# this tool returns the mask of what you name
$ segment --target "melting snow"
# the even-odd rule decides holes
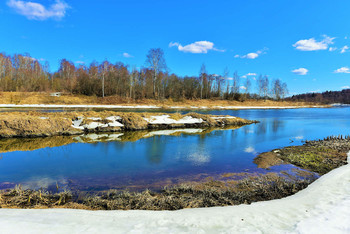
[[[72,127],[78,129],[84,130],[85,128],[88,129],[95,129],[99,127],[101,128],[112,127],[121,127],[125,126],[116,120],[118,120],[122,119],[118,116],[111,116],[106,118],[106,120],[110,121],[110,123],[104,124],[105,123],[96,122],[92,122],[88,124],[82,125],[81,125],[83,121],[84,118],[82,117],[78,117],[76,120],[72,121]],[[101,118],[89,117],[87,119],[96,121],[100,121],[102,120]]]

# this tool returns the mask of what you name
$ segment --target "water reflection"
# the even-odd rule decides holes
[[[269,171],[257,167],[253,160],[257,154],[284,146],[301,144],[303,140],[322,138],[329,135],[348,135],[350,131],[349,108],[336,109],[265,110],[213,111],[208,113],[214,114],[235,115],[243,118],[260,120],[260,123],[232,129],[184,129],[126,132],[122,133],[92,134],[70,137],[64,136],[48,138],[24,139],[10,139],[0,140],[1,159],[0,164],[0,188],[8,188],[18,183],[25,184],[29,187],[45,186],[54,188],[57,182],[59,186],[79,190],[97,190],[127,188],[137,189],[144,188],[158,188],[173,183],[189,180],[201,180],[210,177],[216,178],[225,173],[255,173],[278,172],[294,168],[287,165],[274,166]],[[331,116],[328,111],[333,111]]]

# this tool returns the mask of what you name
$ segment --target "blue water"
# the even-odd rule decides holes
[[[231,115],[260,121],[260,123],[246,126],[233,130],[215,130],[206,134],[183,134],[179,136],[157,136],[138,140],[134,142],[121,142],[75,143],[52,148],[44,148],[32,151],[18,151],[0,154],[0,187],[12,186],[19,183],[28,188],[52,187],[59,186],[75,190],[98,190],[127,188],[134,189],[157,188],[170,184],[191,180],[200,180],[210,177],[214,177],[224,173],[238,173],[242,172],[257,173],[277,172],[291,168],[291,166],[285,165],[273,167],[269,170],[257,168],[253,161],[257,154],[277,148],[293,145],[300,145],[305,140],[319,139],[331,135],[350,135],[350,108],[316,108],[314,109],[258,110],[231,110],[209,111],[203,112],[210,114]]]

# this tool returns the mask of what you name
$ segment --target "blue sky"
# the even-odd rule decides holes
[[[231,74],[236,70],[243,78],[250,73],[252,78],[257,74],[267,74],[271,79],[279,78],[287,83],[291,94],[315,91],[339,90],[350,86],[350,13],[350,0],[327,1],[317,0],[242,0],[190,1],[180,0],[176,1],[158,0],[143,1],[139,0],[64,0],[34,0],[28,1],[6,0],[0,3],[0,26],[1,30],[0,51],[10,54],[27,52],[41,61],[49,61],[52,71],[57,70],[60,59],[65,58],[78,64],[83,62],[87,65],[94,60],[101,62],[106,58],[113,63],[119,61],[137,67],[144,66],[147,52],[150,48],[162,48],[170,71],[179,75],[198,75],[201,64],[205,63],[209,73],[222,74],[226,66]]]

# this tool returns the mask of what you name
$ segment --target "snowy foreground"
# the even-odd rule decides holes
[[[334,170],[323,176],[307,188],[292,196],[283,199],[236,206],[208,208],[188,209],[176,211],[92,211],[59,209],[39,210],[18,210],[0,209],[0,233],[333,233],[350,233],[350,164]],[[347,156],[350,158],[350,151]]]

